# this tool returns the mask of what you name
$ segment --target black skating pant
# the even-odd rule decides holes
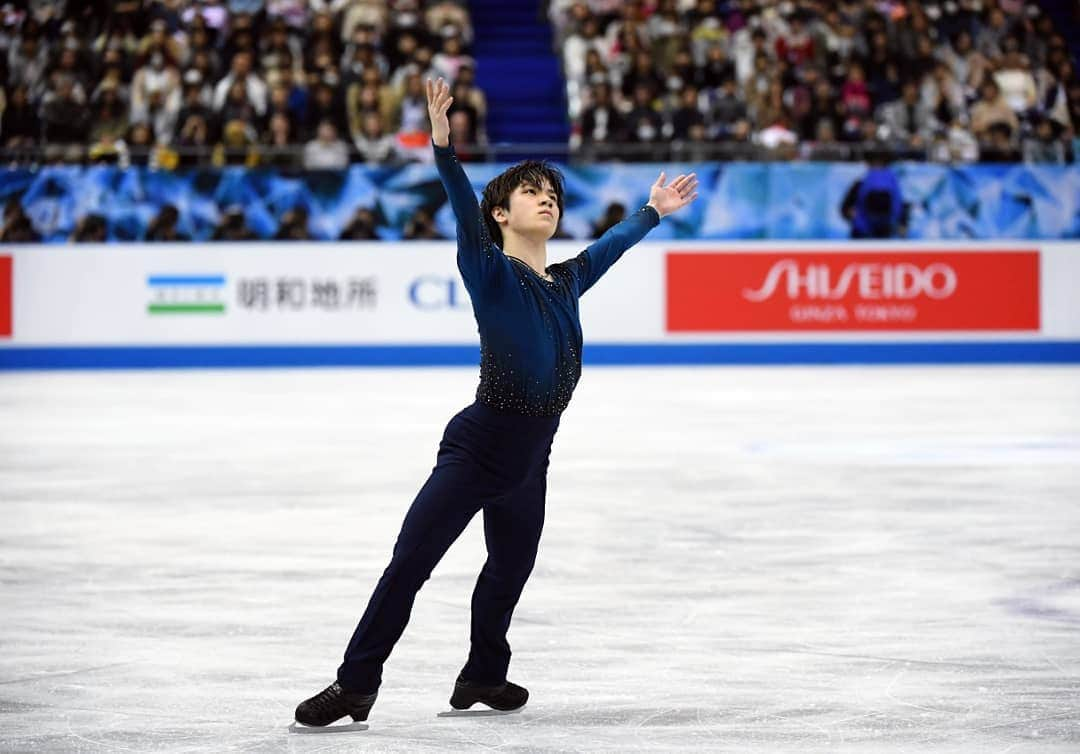
[[[513,611],[534,564],[544,518],[547,467],[552,441],[559,422],[558,417],[529,417],[498,412],[483,404],[473,403],[450,420],[441,441],[434,470],[408,510],[389,562],[346,649],[344,662],[338,669],[338,681],[346,690],[369,693],[380,686],[382,667],[406,626],[416,594],[444,554],[477,512],[482,510],[487,557],[472,594],[471,647],[461,676],[473,682],[495,685],[505,681],[511,653],[506,637]]]

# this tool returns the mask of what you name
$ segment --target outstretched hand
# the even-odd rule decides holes
[[[661,218],[685,206],[697,198],[697,181],[696,174],[682,175],[677,176],[670,184],[664,186],[665,173],[661,172],[656,182],[652,185],[648,205],[653,206]]]
[[[449,144],[449,125],[447,111],[453,101],[448,83],[441,77],[434,81],[430,79],[426,79],[426,87],[428,111],[432,129],[432,140],[437,146],[444,147]]]

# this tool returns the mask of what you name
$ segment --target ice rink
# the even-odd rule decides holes
[[[286,732],[295,704],[330,683],[342,650],[388,557],[403,514],[434,462],[436,446],[448,417],[471,401],[477,375],[473,369],[40,373],[0,373],[0,751],[386,751],[1080,752],[1080,369],[1071,367],[587,369],[553,446],[546,527],[538,563],[513,620],[511,678],[531,689],[526,710],[504,717],[439,718],[467,651],[469,594],[484,557],[480,522],[476,519],[420,593],[409,629],[386,668],[381,695],[365,732],[311,737]]]

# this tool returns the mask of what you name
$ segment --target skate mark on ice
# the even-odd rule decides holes
[[[326,734],[355,732],[368,730],[369,726],[367,723],[355,722],[349,724],[322,726],[324,727],[307,726],[294,722],[288,726],[289,733],[304,734]]]
[[[437,717],[443,718],[464,717],[476,717],[499,716],[515,714],[521,712],[523,708],[505,711],[490,709],[468,710],[455,710],[445,711],[437,713]]]
[[[137,661],[125,661],[121,662],[73,670],[64,671],[46,672],[35,675],[12,679],[0,680],[0,685],[5,685],[31,681],[75,675],[134,664]]]

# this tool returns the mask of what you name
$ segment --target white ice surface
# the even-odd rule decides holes
[[[1080,752],[1080,368],[588,369],[555,441],[541,557],[513,621],[511,678],[531,689],[530,706],[518,716],[438,719],[467,650],[469,593],[484,556],[477,519],[421,591],[408,631],[388,664],[369,730],[341,737],[288,735],[294,704],[326,685],[388,556],[403,514],[430,469],[445,421],[472,397],[474,370],[143,372],[0,374],[0,745],[2,751],[831,751]]]

